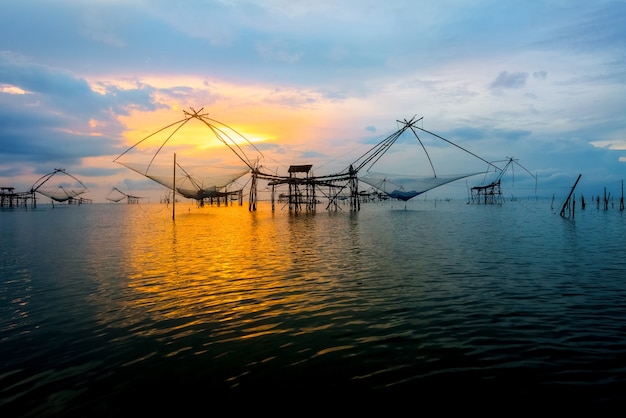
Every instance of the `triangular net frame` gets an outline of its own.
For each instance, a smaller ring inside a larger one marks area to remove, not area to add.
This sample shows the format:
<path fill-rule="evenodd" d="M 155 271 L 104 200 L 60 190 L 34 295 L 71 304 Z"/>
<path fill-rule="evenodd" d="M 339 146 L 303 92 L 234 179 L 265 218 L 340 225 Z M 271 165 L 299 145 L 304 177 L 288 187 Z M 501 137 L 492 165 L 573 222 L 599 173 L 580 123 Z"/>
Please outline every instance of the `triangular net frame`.
<path fill-rule="evenodd" d="M 112 187 L 111 191 L 104 197 L 108 200 L 116 203 L 121 201 L 125 199 L 127 199 L 127 195 L 116 187 Z"/>
<path fill-rule="evenodd" d="M 423 118 L 418 119 L 414 117 L 409 120 L 397 121 L 401 124 L 400 128 L 385 138 L 353 163 L 350 169 L 358 173 L 358 177 L 360 181 L 373 187 L 389 197 L 404 201 L 409 200 L 428 191 L 460 179 L 484 173 L 485 170 L 463 173 L 440 175 L 436 171 L 430 155 L 417 132 L 422 131 L 442 140 L 467 153 L 500 171 L 500 169 L 484 159 L 452 142 L 417 125 Z M 412 133 L 419 143 L 432 170 L 432 175 L 417 175 L 386 172 L 371 169 L 377 164 L 390 148 L 406 131 Z"/>
<path fill-rule="evenodd" d="M 77 198 L 81 195 L 89 191 L 87 187 L 78 179 L 71 174 L 67 173 L 65 169 L 53 169 L 55 170 L 41 177 L 35 182 L 31 188 L 32 193 L 37 192 L 57 202 L 66 202 Z"/>
<path fill-rule="evenodd" d="M 254 169 L 263 155 L 254 144 L 233 128 L 210 117 L 192 108 L 192 112 L 184 111 L 184 118 L 173 123 L 145 137 L 116 158 L 115 162 L 144 176 L 185 197 L 200 200 L 217 196 L 228 191 L 229 187 L 236 185 L 236 181 Z M 188 140 L 183 129 L 193 120 L 199 121 L 203 130 L 199 143 L 194 144 Z M 172 153 L 164 152 L 166 145 L 175 155 L 175 165 L 172 161 Z"/>

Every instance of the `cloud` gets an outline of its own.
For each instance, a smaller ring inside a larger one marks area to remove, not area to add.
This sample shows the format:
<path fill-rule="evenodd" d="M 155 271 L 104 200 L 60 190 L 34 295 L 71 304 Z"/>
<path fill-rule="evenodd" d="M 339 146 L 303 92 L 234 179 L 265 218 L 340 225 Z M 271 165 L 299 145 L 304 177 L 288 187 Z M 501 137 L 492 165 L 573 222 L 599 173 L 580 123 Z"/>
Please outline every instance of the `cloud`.
<path fill-rule="evenodd" d="M 271 61 L 276 61 L 282 63 L 291 64 L 296 63 L 299 59 L 301 54 L 297 52 L 293 52 L 288 49 L 290 49 L 286 41 L 272 41 L 270 42 L 258 42 L 256 48 L 259 54 L 264 60 Z"/>
<path fill-rule="evenodd" d="M 590 144 L 594 146 L 599 148 L 603 148 L 611 150 L 619 150 L 621 151 L 626 150 L 626 139 L 616 139 L 610 140 L 602 140 L 590 141 Z"/>
<path fill-rule="evenodd" d="M 291 158 L 310 158 L 320 165 L 359 146 L 372 146 L 397 127 L 396 120 L 424 115 L 424 127 L 490 160 L 512 155 L 554 179 L 568 179 L 584 168 L 599 179 L 623 175 L 623 126 L 626 95 L 623 49 L 626 26 L 620 23 L 626 7 L 622 1 L 508 2 L 445 0 L 416 8 L 414 2 L 401 0 L 383 3 L 374 0 L 333 2 L 239 0 L 123 1 L 34 0 L 6 3 L 0 18 L 0 147 L 2 180 L 12 182 L 11 173 L 47 172 L 56 166 L 87 175 L 91 186 L 112 175 L 111 161 L 131 140 L 179 119 L 181 110 L 193 105 L 228 123 L 242 125 L 262 141 L 258 147 L 288 166 Z M 442 166 L 448 163 L 444 145 L 426 137 L 422 138 Z M 396 167 L 413 162 L 398 151 Z M 397 145 L 412 146 L 415 141 L 401 139 Z"/>
<path fill-rule="evenodd" d="M 57 165 L 73 166 L 80 164 L 82 160 L 89 157 L 110 155 L 116 152 L 126 127 L 119 122 L 118 116 L 128 114 L 130 108 L 153 110 L 158 107 L 152 100 L 153 89 L 144 85 L 129 89 L 122 89 L 108 85 L 104 93 L 94 91 L 86 80 L 65 71 L 38 64 L 16 54 L 2 53 L 0 57 L 0 82 L 4 87 L 0 93 L 0 154 L 3 160 L 19 165 L 18 161 L 35 164 L 39 172 L 50 170 L 50 166 Z M 24 92 L 28 94 L 12 94 L 16 92 Z"/>
<path fill-rule="evenodd" d="M 527 78 L 528 78 L 528 73 L 522 72 L 509 73 L 508 71 L 502 71 L 495 80 L 491 82 L 490 87 L 492 90 L 507 89 L 520 89 L 525 87 Z"/>

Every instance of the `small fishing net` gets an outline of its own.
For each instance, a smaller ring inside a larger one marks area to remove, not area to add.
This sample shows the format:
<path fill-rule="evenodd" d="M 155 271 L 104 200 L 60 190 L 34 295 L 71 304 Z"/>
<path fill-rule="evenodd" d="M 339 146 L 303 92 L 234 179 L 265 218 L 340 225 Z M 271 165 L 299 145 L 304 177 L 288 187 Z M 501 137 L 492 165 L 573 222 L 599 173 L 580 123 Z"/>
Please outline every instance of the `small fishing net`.
<path fill-rule="evenodd" d="M 128 198 L 128 195 L 124 193 L 116 187 L 115 187 L 107 194 L 106 199 L 112 202 L 119 202 L 123 200 Z"/>
<path fill-rule="evenodd" d="M 55 169 L 54 171 L 41 177 L 31 188 L 31 191 L 39 193 L 57 202 L 65 202 L 74 199 L 88 191 L 88 188 L 79 180 L 67 172 L 63 169 Z"/>

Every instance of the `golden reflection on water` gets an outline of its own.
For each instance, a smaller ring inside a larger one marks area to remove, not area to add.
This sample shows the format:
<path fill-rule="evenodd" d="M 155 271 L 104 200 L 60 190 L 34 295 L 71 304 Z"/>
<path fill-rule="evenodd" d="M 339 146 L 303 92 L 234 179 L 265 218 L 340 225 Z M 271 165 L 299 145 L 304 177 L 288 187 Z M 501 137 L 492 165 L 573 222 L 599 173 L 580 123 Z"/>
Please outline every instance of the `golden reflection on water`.
<path fill-rule="evenodd" d="M 192 204 L 178 204 L 175 222 L 156 205 L 149 205 L 142 216 L 137 216 L 130 225 L 131 250 L 128 255 L 131 269 L 129 285 L 136 293 L 131 302 L 141 313 L 134 311 L 150 323 L 174 320 L 181 321 L 159 331 L 151 328 L 155 325 L 145 324 L 145 332 L 173 333 L 173 327 L 194 327 L 202 323 L 212 323 L 227 328 L 231 322 L 238 330 L 239 338 L 248 338 L 270 333 L 287 332 L 281 326 L 279 318 L 284 315 L 307 312 L 312 315 L 323 308 L 323 288 L 334 285 L 332 277 L 328 277 L 328 264 L 341 263 L 342 257 L 330 248 L 331 258 L 326 257 L 324 248 L 333 240 L 333 234 L 319 226 L 315 217 L 328 217 L 328 213 L 296 215 L 283 211 L 272 212 L 270 206 L 262 206 L 255 212 L 249 212 L 246 205 L 196 207 Z M 241 334 L 242 325 L 246 332 Z"/>

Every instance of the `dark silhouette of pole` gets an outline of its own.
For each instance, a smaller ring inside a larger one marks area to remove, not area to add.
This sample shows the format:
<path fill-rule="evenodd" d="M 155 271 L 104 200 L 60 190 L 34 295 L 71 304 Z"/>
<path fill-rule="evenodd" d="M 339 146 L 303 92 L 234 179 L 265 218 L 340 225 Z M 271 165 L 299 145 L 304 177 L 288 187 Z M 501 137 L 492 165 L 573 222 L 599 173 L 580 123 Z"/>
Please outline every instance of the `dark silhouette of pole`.
<path fill-rule="evenodd" d="M 567 206 L 570 200 L 572 193 L 573 193 L 576 186 L 582 175 L 583 174 L 579 174 L 579 175 L 570 192 L 565 202 L 564 203 L 560 213 L 560 216 L 564 216 L 565 209 Z"/>
<path fill-rule="evenodd" d="M 172 187 L 173 197 L 172 205 L 173 209 L 172 214 L 172 219 L 175 220 L 175 216 L 176 188 L 176 153 L 174 153 L 173 177 L 173 189 Z"/>

